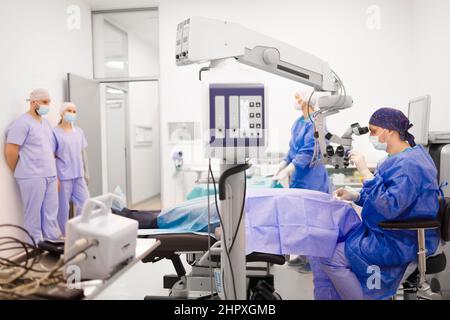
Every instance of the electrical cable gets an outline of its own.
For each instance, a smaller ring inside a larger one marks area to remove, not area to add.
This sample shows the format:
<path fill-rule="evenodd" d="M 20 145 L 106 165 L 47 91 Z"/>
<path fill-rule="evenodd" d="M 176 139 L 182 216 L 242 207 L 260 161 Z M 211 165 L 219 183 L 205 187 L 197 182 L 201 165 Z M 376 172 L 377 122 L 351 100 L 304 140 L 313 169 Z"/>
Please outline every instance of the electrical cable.
<path fill-rule="evenodd" d="M 213 183 L 214 189 L 214 193 L 215 205 L 216 209 L 222 229 L 222 238 L 224 238 L 224 246 L 225 254 L 227 255 L 229 266 L 230 264 L 230 270 L 232 270 L 231 264 L 229 256 L 229 253 L 226 246 L 225 231 L 225 230 L 221 216 L 219 209 L 217 198 L 217 194 L 216 183 L 212 170 L 212 166 L 209 166 L 209 169 Z M 225 285 L 223 285 L 222 288 L 224 292 L 225 299 L 228 300 L 228 298 L 226 290 Z M 222 281 L 223 283 L 224 276 L 223 271 L 222 274 Z"/>
<path fill-rule="evenodd" d="M 24 296 L 28 296 L 34 294 L 39 288 L 43 282 L 51 280 L 56 272 L 57 272 L 68 263 L 78 257 L 82 254 L 86 255 L 86 251 L 93 246 L 98 245 L 98 241 L 94 240 L 87 247 L 73 255 L 65 261 L 61 259 L 57 262 L 56 266 L 49 271 L 43 276 L 39 278 L 33 280 L 29 283 L 23 284 L 16 287 L 8 290 L 2 289 L 3 291 L 15 293 L 20 292 L 20 294 Z"/>
<path fill-rule="evenodd" d="M 346 91 L 345 85 L 343 83 L 341 79 L 334 70 L 331 70 L 332 73 L 335 78 L 338 82 L 339 85 L 341 89 L 341 92 L 339 93 L 342 93 L 342 89 L 344 93 L 343 96 L 343 101 L 341 105 L 338 107 L 340 108 L 345 105 L 345 101 L 347 96 Z M 339 95 L 342 96 L 341 94 Z"/>
<path fill-rule="evenodd" d="M 338 99 L 333 107 L 342 108 L 345 104 L 347 96 L 346 88 L 341 79 L 338 75 L 334 70 L 331 70 L 332 74 L 336 81 L 338 85 L 338 91 L 339 99 Z M 317 137 L 315 133 L 315 142 L 313 156 L 310 165 L 316 165 L 320 160 L 320 148 L 318 143 L 317 142 L 318 137 Z M 313 123 L 314 127 L 314 132 L 317 133 L 315 122 L 312 120 L 308 108 L 308 116 Z M 318 110 L 317 115 L 319 115 L 324 113 L 327 111 L 322 111 Z M 314 91 L 313 91 L 308 102 L 308 106 L 314 92 Z"/>
<path fill-rule="evenodd" d="M 314 134 L 314 138 L 315 140 L 313 154 L 312 159 L 310 163 L 310 167 L 316 165 L 318 160 L 319 148 L 317 141 L 317 139 Z M 309 108 L 312 98 L 316 91 L 315 92 L 315 88 L 309 97 L 307 105 L 308 105 L 307 111 L 309 120 L 312 122 L 314 132 L 317 132 L 316 128 L 315 119 L 312 118 L 310 112 L 310 108 Z"/>
<path fill-rule="evenodd" d="M 16 297 L 19 298 L 24 299 L 27 297 L 16 293 L 3 290 L 0 289 L 0 297 L 3 294 L 7 296 L 12 296 L 11 298 L 12 300 L 12 297 Z"/>
<path fill-rule="evenodd" d="M 32 245 L 31 249 L 36 250 L 38 249 L 36 243 L 34 239 L 28 231 L 24 228 L 20 226 L 12 224 L 2 224 L 1 223 L 0 228 L 15 228 L 21 231 L 27 235 L 27 236 L 31 241 L 33 245 Z M 26 247 L 31 245 L 18 239 L 13 237 L 8 238 L 22 245 L 24 248 L 27 260 L 26 259 L 26 264 L 28 264 L 29 258 L 29 253 Z M 36 257 L 37 256 L 34 256 L 30 266 L 31 267 L 32 267 L 37 263 L 40 261 L 40 256 Z M 1 237 L 0 239 L 7 239 L 7 237 Z"/>
<path fill-rule="evenodd" d="M 215 204 L 218 215 L 219 217 L 221 227 L 222 225 L 222 230 L 223 248 L 225 251 L 230 269 L 231 276 L 233 285 L 233 290 L 235 299 L 237 299 L 235 280 L 234 273 L 229 254 L 229 251 L 226 244 L 226 231 L 219 209 L 218 205 L 217 196 L 216 184 L 213 172 L 211 166 L 209 166 L 209 168 L 213 182 L 214 186 Z M 224 294 L 224 295 L 227 300 L 227 296 L 225 286 L 223 286 Z M 223 278 L 223 273 L 222 275 L 222 280 Z"/>
<path fill-rule="evenodd" d="M 28 250 L 28 244 L 14 237 L 6 236 L 2 237 L 0 237 L 0 239 L 7 239 L 11 241 L 8 241 L 4 242 L 0 245 L 3 245 L 11 243 L 16 243 L 21 245 L 25 252 L 26 258 L 25 262 L 25 266 L 22 265 L 14 262 L 6 258 L 0 257 L 0 261 L 6 261 L 9 265 L 10 266 L 18 267 L 24 269 L 23 274 L 19 276 L 19 278 L 24 276 L 25 274 L 29 272 L 36 262 L 37 261 L 35 256 L 33 256 L 30 260 L 30 253 Z M 0 264 L 5 265 L 4 263 L 0 262 Z M 28 266 L 29 261 L 32 262 Z"/>
<path fill-rule="evenodd" d="M 211 298 L 213 295 L 213 277 L 212 266 L 211 245 L 211 227 L 210 220 L 211 222 L 210 201 L 210 194 L 209 190 L 210 178 L 210 172 L 208 169 L 207 182 L 207 199 L 208 225 L 208 249 L 209 263 L 210 283 L 210 289 Z M 209 167 L 211 167 L 211 158 L 209 158 Z"/>
<path fill-rule="evenodd" d="M 246 180 L 246 175 L 244 170 L 244 190 L 242 202 L 241 211 L 237 226 L 236 231 L 232 239 L 232 242 L 229 251 L 231 252 L 233 248 L 237 234 L 239 230 L 242 219 L 244 215 L 245 210 L 246 194 L 246 189 L 247 185 Z"/>
<path fill-rule="evenodd" d="M 310 106 L 311 100 L 315 92 L 315 91 L 314 89 L 310 96 L 308 100 L 307 107 L 307 111 L 309 120 L 314 124 L 314 122 L 312 118 L 311 117 L 310 113 L 309 109 L 310 111 Z"/>
<path fill-rule="evenodd" d="M 221 177 L 219 183 L 219 193 L 221 201 L 226 199 L 226 193 L 225 189 L 226 187 L 225 183 L 228 177 L 243 172 L 244 176 L 244 190 L 242 202 L 241 209 L 238 221 L 236 228 L 236 232 L 232 235 L 230 248 L 228 250 L 228 258 L 231 251 L 233 247 L 242 221 L 242 217 L 244 216 L 245 201 L 246 197 L 246 176 L 245 172 L 250 166 L 247 161 L 245 164 L 240 165 L 231 168 L 225 171 Z M 237 298 L 236 291 L 235 279 L 233 270 L 231 264 L 230 260 L 230 268 L 232 273 L 233 279 L 233 286 L 236 299 Z"/>
<path fill-rule="evenodd" d="M 98 241 L 94 240 L 78 252 L 65 261 L 61 258 L 51 270 L 43 270 L 33 269 L 34 265 L 40 261 L 43 254 L 40 250 L 37 256 L 30 257 L 29 249 L 37 250 L 37 248 L 34 241 L 29 233 L 24 229 L 18 226 L 12 225 L 1 225 L 1 227 L 14 227 L 23 231 L 32 239 L 33 246 L 14 237 L 0 237 L 0 247 L 7 245 L 10 247 L 5 248 L 0 248 L 0 251 L 4 252 L 9 250 L 22 249 L 25 251 L 26 258 L 25 265 L 16 262 L 6 258 L 0 257 L 0 266 L 11 268 L 22 269 L 24 270 L 18 275 L 12 275 L 12 277 L 0 285 L 0 295 L 11 297 L 18 297 L 23 298 L 33 294 L 38 290 L 41 285 L 51 285 L 64 280 L 61 270 L 66 264 L 74 260 L 81 260 L 87 258 L 86 251 L 93 246 L 98 245 Z M 30 270 L 36 273 L 46 273 L 43 275 L 38 277 L 34 276 L 30 277 L 25 277 Z M 31 260 L 31 264 L 27 263 Z"/>
<path fill-rule="evenodd" d="M 34 239 L 28 231 L 24 228 L 20 226 L 12 224 L 1 224 L 0 227 L 12 227 L 18 229 L 22 231 L 30 238 L 32 242 L 34 247 L 37 248 L 37 245 Z"/>

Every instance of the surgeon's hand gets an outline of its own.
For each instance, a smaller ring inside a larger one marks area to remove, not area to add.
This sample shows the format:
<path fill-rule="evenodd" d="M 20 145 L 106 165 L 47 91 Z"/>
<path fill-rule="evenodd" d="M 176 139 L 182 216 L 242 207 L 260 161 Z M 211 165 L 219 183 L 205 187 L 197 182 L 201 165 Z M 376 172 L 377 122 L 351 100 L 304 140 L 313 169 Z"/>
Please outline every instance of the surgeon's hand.
<path fill-rule="evenodd" d="M 279 165 L 278 169 L 274 176 L 278 176 L 283 169 L 287 167 L 286 166 L 289 164 L 284 160 L 282 160 Z"/>
<path fill-rule="evenodd" d="M 285 179 L 289 177 L 295 170 L 295 165 L 291 163 L 290 164 L 279 172 L 273 179 L 274 180 L 280 181 Z"/>
<path fill-rule="evenodd" d="M 89 176 L 85 176 L 84 178 L 87 186 L 89 186 L 90 181 L 90 177 Z"/>
<path fill-rule="evenodd" d="M 365 158 L 360 152 L 356 151 L 351 151 L 350 154 L 349 158 L 350 162 L 354 164 L 361 175 L 362 175 L 364 180 L 369 180 L 373 178 L 374 177 L 372 173 L 370 171 L 367 165 Z"/>
<path fill-rule="evenodd" d="M 344 188 L 338 188 L 333 194 L 333 196 L 340 200 L 350 201 L 354 201 L 354 202 L 358 201 L 360 197 L 359 193 L 353 192 L 350 191 Z"/>

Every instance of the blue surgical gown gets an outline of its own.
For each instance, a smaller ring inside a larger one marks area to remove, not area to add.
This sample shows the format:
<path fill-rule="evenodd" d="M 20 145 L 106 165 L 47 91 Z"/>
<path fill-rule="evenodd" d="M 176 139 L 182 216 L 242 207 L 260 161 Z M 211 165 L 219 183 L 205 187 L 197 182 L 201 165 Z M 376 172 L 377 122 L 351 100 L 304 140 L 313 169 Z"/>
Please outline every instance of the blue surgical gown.
<path fill-rule="evenodd" d="M 305 120 L 302 115 L 294 124 L 291 130 L 291 139 L 289 145 L 289 152 L 284 160 L 288 163 L 294 164 L 295 170 L 292 176 L 290 188 L 294 188 L 314 190 L 329 193 L 329 183 L 328 174 L 324 165 L 323 164 L 319 164 L 312 166 L 310 165 L 313 157 L 315 141 L 314 136 L 314 127 L 312 122 Z"/>
<path fill-rule="evenodd" d="M 373 299 L 383 299 L 394 296 L 409 263 L 417 260 L 417 231 L 389 231 L 381 229 L 377 224 L 382 221 L 389 220 L 433 219 L 437 217 L 439 190 L 436 168 L 430 156 L 422 146 L 416 146 L 393 156 L 388 157 L 378 168 L 373 179 L 365 182 L 360 193 L 360 200 L 356 203 L 362 207 L 362 224 L 350 234 L 345 243 L 345 253 L 350 263 L 352 270 L 360 281 L 366 297 Z M 426 246 L 428 255 L 433 254 L 437 249 L 439 242 L 439 235 L 437 230 L 428 230 L 426 234 Z M 381 284 L 380 288 L 369 289 L 367 284 L 373 277 L 370 266 L 376 266 L 380 268 Z"/>

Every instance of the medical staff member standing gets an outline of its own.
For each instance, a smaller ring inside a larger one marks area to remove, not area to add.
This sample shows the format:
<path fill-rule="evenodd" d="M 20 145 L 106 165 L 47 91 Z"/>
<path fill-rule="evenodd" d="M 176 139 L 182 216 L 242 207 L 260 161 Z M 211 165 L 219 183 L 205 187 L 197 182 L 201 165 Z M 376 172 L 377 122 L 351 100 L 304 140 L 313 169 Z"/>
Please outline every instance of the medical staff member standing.
<path fill-rule="evenodd" d="M 316 99 L 313 95 L 313 91 L 309 89 L 305 89 L 298 91 L 295 95 L 294 108 L 302 112 L 302 114 L 294 123 L 291 130 L 291 139 L 289 145 L 289 150 L 286 157 L 281 163 L 278 171 L 274 178 L 276 180 L 281 181 L 290 176 L 290 188 L 306 189 L 320 191 L 326 193 L 330 193 L 330 185 L 327 171 L 325 167 L 322 163 L 311 165 L 314 152 L 315 141 L 314 136 L 314 126 L 310 119 L 310 115 L 314 113 L 313 105 L 316 105 Z M 298 266 L 301 273 L 310 272 L 311 268 L 307 259 L 303 256 L 299 256 L 288 261 L 288 266 Z"/>
<path fill-rule="evenodd" d="M 309 117 L 314 111 L 315 100 L 314 96 L 310 99 L 312 91 L 305 90 L 295 93 L 294 109 L 302 111 L 302 115 L 296 121 L 293 125 L 291 131 L 291 139 L 289 145 L 289 150 L 287 156 L 281 163 L 278 171 L 274 178 L 280 181 L 291 175 L 290 188 L 296 188 L 314 190 L 329 193 L 330 191 L 328 174 L 325 167 L 322 163 L 312 166 L 311 163 L 314 152 L 315 139 L 314 138 L 314 126 Z"/>
<path fill-rule="evenodd" d="M 61 121 L 59 125 L 53 129 L 56 140 L 56 164 L 58 177 L 60 185 L 59 196 L 58 222 L 61 230 L 65 235 L 65 226 L 69 217 L 70 201 L 73 202 L 76 215 L 80 214 L 82 208 L 89 196 L 87 185 L 89 179 L 88 175 L 86 155 L 87 142 L 82 129 L 74 125 L 76 119 L 77 111 L 75 104 L 67 102 L 62 105 L 60 112 L 61 116 Z"/>
<path fill-rule="evenodd" d="M 380 228 L 377 223 L 388 220 L 434 219 L 438 212 L 438 199 L 440 192 L 437 180 L 437 170 L 430 156 L 422 146 L 415 144 L 414 137 L 407 131 L 412 125 L 401 111 L 390 108 L 381 108 L 374 113 L 369 121 L 370 140 L 375 148 L 388 152 L 388 158 L 379 165 L 374 175 L 370 172 L 362 155 L 353 152 L 350 158 L 364 178 L 363 188 L 358 194 L 339 188 L 335 193 L 340 199 L 353 201 L 362 207 L 362 224 L 351 232 L 345 242 L 338 244 L 332 258 L 321 260 L 321 268 L 326 273 L 335 289 L 342 299 L 384 299 L 394 296 L 408 264 L 417 260 L 417 235 L 415 231 L 387 231 Z M 439 239 L 438 231 L 430 230 L 426 232 L 427 255 L 433 254 L 438 247 Z M 377 284 L 374 277 L 381 281 Z"/>
<path fill-rule="evenodd" d="M 36 89 L 31 92 L 29 99 L 30 103 L 29 111 L 14 121 L 6 130 L 6 139 L 5 154 L 8 165 L 13 172 L 20 191 L 24 212 L 24 226 L 30 233 L 36 243 L 45 239 L 53 240 L 59 238 L 61 234 L 57 223 L 58 201 L 56 170 L 54 154 L 55 142 L 52 128 L 48 120 L 42 117 L 49 113 L 51 99 L 47 89 Z"/>

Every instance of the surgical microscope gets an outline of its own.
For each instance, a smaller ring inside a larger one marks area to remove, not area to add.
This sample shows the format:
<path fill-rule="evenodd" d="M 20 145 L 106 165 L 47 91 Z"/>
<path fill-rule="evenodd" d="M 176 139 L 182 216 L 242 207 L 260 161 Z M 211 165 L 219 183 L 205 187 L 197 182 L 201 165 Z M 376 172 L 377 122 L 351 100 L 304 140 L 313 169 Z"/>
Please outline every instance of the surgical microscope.
<path fill-rule="evenodd" d="M 354 123 L 341 137 L 327 132 L 325 126 L 325 118 L 351 107 L 353 102 L 352 97 L 348 95 L 342 81 L 326 62 L 302 50 L 234 23 L 201 17 L 191 17 L 178 24 L 176 40 L 176 65 L 180 66 L 210 62 L 207 67 L 202 67 L 199 72 L 200 80 L 202 72 L 214 68 L 225 59 L 234 59 L 243 64 L 310 86 L 317 92 L 329 92 L 328 96 L 318 98 L 319 110 L 310 115 L 314 124 L 316 145 L 315 161 L 319 161 L 337 168 L 348 166 L 348 153 L 351 148 L 353 135 L 360 135 L 368 132 L 367 128 Z M 207 109 L 205 128 L 209 134 L 206 145 L 210 158 L 219 158 L 221 162 L 219 185 L 219 208 L 222 228 L 221 251 L 221 273 L 215 274 L 219 296 L 228 299 L 246 299 L 245 239 L 245 220 L 243 204 L 245 200 L 245 170 L 249 168 L 246 159 L 260 154 L 267 145 L 267 104 L 266 91 L 263 84 L 247 83 L 211 83 L 206 93 Z"/>

